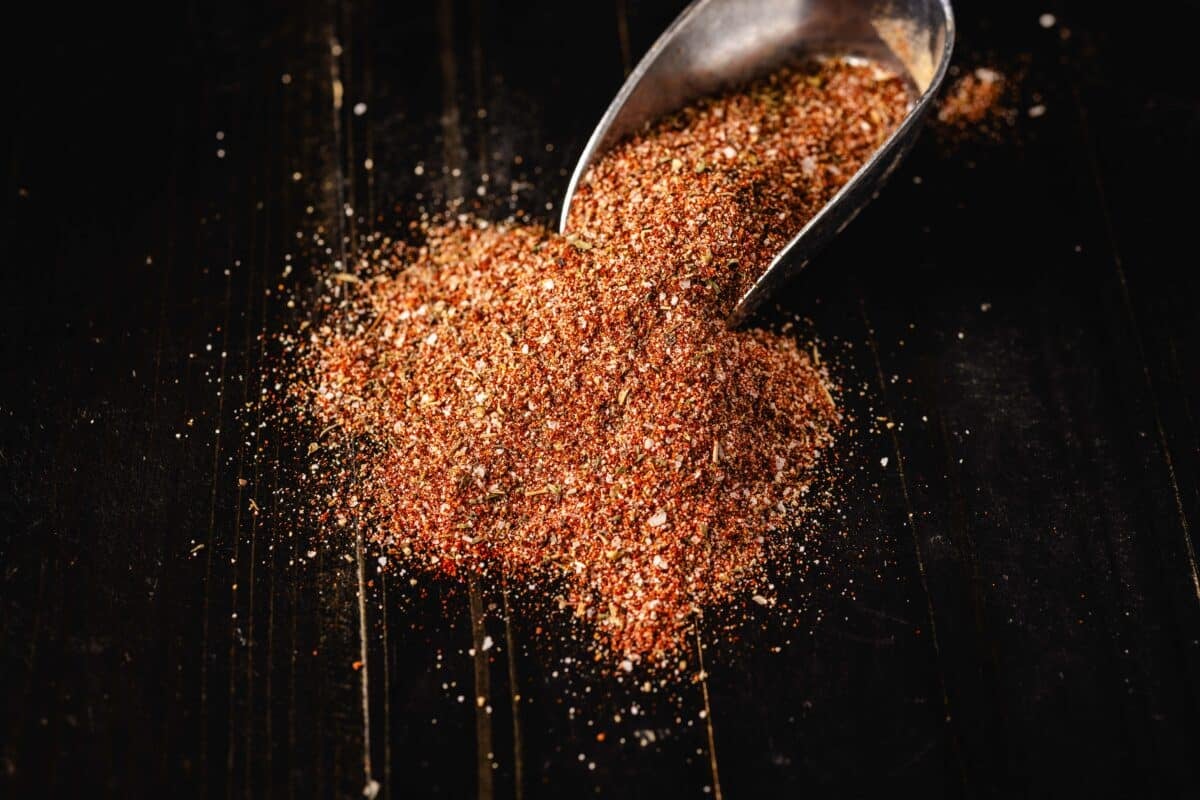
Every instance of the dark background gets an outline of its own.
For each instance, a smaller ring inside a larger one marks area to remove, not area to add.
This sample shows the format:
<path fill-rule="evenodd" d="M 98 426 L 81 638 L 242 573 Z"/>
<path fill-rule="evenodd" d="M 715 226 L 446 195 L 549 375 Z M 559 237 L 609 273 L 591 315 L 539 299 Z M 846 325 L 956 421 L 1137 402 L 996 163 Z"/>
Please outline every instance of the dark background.
<path fill-rule="evenodd" d="M 991 65 L 1019 78 L 1016 124 L 998 140 L 952 144 L 928 134 L 876 203 L 800 278 L 787 305 L 806 316 L 836 359 L 855 427 L 835 539 L 800 628 L 752 630 L 734 647 L 707 630 L 707 682 L 647 693 L 580 668 L 539 628 L 554 618 L 493 588 L 410 587 L 367 564 L 362 641 L 354 542 L 314 539 L 279 507 L 289 443 L 258 435 L 254 409 L 269 332 L 296 318 L 345 238 L 388 229 L 489 179 L 481 211 L 503 217 L 512 180 L 528 181 L 515 205 L 546 221 L 588 133 L 625 74 L 682 2 L 429 2 L 167 3 L 140 13 L 114 5 L 25 4 L 7 24 L 0 346 L 0 796 L 64 796 L 358 796 L 370 777 L 384 796 L 712 796 L 748 796 L 1194 796 L 1200 750 L 1200 590 L 1195 553 L 1200 461 L 1195 200 L 1200 103 L 1185 4 L 958 2 L 960 66 Z M 498 643 L 484 658 L 467 653 L 486 634 Z M 471 705 L 483 693 L 493 714 Z"/>

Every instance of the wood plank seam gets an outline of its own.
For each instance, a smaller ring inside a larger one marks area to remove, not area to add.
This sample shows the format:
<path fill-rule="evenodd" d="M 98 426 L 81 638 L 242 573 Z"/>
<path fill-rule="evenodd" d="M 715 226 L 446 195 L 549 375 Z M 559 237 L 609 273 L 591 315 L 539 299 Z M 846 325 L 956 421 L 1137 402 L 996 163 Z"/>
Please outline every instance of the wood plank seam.
<path fill-rule="evenodd" d="M 919 580 L 926 602 L 930 636 L 938 669 L 938 680 L 945 712 L 945 721 L 948 728 L 962 787 L 967 795 L 971 795 L 969 780 L 957 729 L 957 722 L 953 715 L 947 687 L 936 625 L 936 617 L 913 507 L 904 468 L 904 460 L 896 429 L 891 429 L 890 434 L 892 448 L 897 464 L 897 473 L 905 509 L 906 519 L 913 545 Z M 860 314 L 864 327 L 868 347 L 871 353 L 884 414 L 889 419 L 893 417 L 889 407 L 887 389 L 872 325 L 866 310 L 865 301 L 860 293 Z"/>
<path fill-rule="evenodd" d="M 1074 78 L 1067 76 L 1079 121 L 1080 132 L 1097 196 L 1097 200 L 1120 293 L 1123 310 L 1126 314 L 1131 339 L 1137 356 L 1155 427 L 1158 445 L 1171 490 L 1182 536 L 1182 547 L 1194 597 L 1200 604 L 1200 573 L 1181 491 L 1154 381 L 1149 365 L 1137 315 L 1135 310 L 1113 224 L 1111 212 L 1090 131 L 1086 109 Z"/>

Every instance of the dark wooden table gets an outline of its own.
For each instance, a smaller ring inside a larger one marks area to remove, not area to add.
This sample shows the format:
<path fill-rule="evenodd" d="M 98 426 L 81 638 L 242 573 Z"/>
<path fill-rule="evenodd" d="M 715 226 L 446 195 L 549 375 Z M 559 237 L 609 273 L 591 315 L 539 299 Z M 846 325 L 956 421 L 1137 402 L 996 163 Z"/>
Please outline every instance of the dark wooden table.
<path fill-rule="evenodd" d="M 106 3 L 75 11 L 41 2 L 9 13 L 7 49 L 0 420 L 0 796 L 356 796 L 377 780 L 381 797 L 774 796 L 1195 796 L 1200 760 L 1200 586 L 1194 544 L 1200 506 L 1200 343 L 1194 229 L 1200 107 L 1190 30 L 1163 11 L 1101 3 L 960 2 L 960 65 L 988 64 L 1020 77 L 1019 120 L 1003 140 L 947 146 L 928 134 L 882 196 L 794 287 L 788 303 L 836 353 L 855 425 L 841 511 L 828 525 L 828 562 L 814 572 L 803 625 L 749 630 L 736 647 L 707 632 L 707 681 L 646 694 L 566 662 L 544 612 L 488 587 L 410 586 L 357 565 L 353 540 L 315 540 L 277 507 L 287 444 L 251 436 L 267 333 L 290 321 L 347 238 L 396 227 L 489 179 L 477 209 L 495 218 L 509 214 L 508 187 L 523 180 L 517 207 L 550 221 L 575 156 L 624 73 L 679 8 L 680 2 L 309 2 L 168 4 L 138 14 Z M 497 644 L 481 658 L 469 654 L 487 635 Z"/>

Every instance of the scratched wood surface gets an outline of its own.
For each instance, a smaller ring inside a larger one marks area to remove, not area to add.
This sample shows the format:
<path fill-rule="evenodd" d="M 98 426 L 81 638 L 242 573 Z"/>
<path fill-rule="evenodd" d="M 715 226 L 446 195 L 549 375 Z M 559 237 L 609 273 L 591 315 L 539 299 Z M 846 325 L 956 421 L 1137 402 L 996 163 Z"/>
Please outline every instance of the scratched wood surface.
<path fill-rule="evenodd" d="M 80 796 L 426 797 L 861 796 L 885 791 L 937 796 L 1194 796 L 1200 748 L 1200 592 L 1194 534 L 1200 503 L 1198 280 L 1188 239 L 1196 209 L 1161 192 L 1197 185 L 1200 93 L 1184 60 L 1186 27 L 1089 2 L 960 3 L 960 65 L 988 64 L 1020 77 L 1018 124 L 1000 141 L 947 145 L 928 134 L 882 196 L 789 292 L 784 308 L 804 315 L 836 361 L 854 426 L 842 504 L 827 522 L 829 558 L 812 569 L 800 628 L 748 624 L 737 645 L 701 625 L 693 657 L 707 679 L 656 693 L 594 677 L 552 635 L 554 613 L 500 585 L 413 587 L 376 567 L 360 540 L 316 540 L 278 505 L 295 444 L 260 438 L 255 409 L 271 332 L 296 316 L 319 275 L 371 230 L 390 230 L 456 196 L 493 218 L 523 210 L 550 222 L 570 166 L 621 78 L 683 4 L 625 0 L 579 3 L 430 0 L 400 4 L 311 0 L 293 4 L 171 4 L 137 16 L 107 6 L 71 13 L 43 4 L 14 12 L 7 62 L 0 411 L 0 796 Z"/>

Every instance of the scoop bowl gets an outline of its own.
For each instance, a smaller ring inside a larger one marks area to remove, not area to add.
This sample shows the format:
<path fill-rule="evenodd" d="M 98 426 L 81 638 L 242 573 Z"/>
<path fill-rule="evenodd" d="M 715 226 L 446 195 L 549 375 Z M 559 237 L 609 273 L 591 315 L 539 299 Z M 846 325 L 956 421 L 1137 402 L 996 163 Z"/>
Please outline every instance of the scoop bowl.
<path fill-rule="evenodd" d="M 813 254 L 844 229 L 877 192 L 914 144 L 922 121 L 946 75 L 954 41 L 954 19 L 949 0 L 696 0 L 676 18 L 633 70 L 593 132 L 570 179 L 562 209 L 560 232 L 567 233 L 570 205 L 582 176 L 608 149 L 656 119 L 702 97 L 761 76 L 805 56 L 825 55 L 867 58 L 895 70 L 909 83 L 914 99 L 904 120 L 826 205 L 787 243 L 731 310 L 730 325 L 741 324 L 788 279 L 808 264 Z"/>

